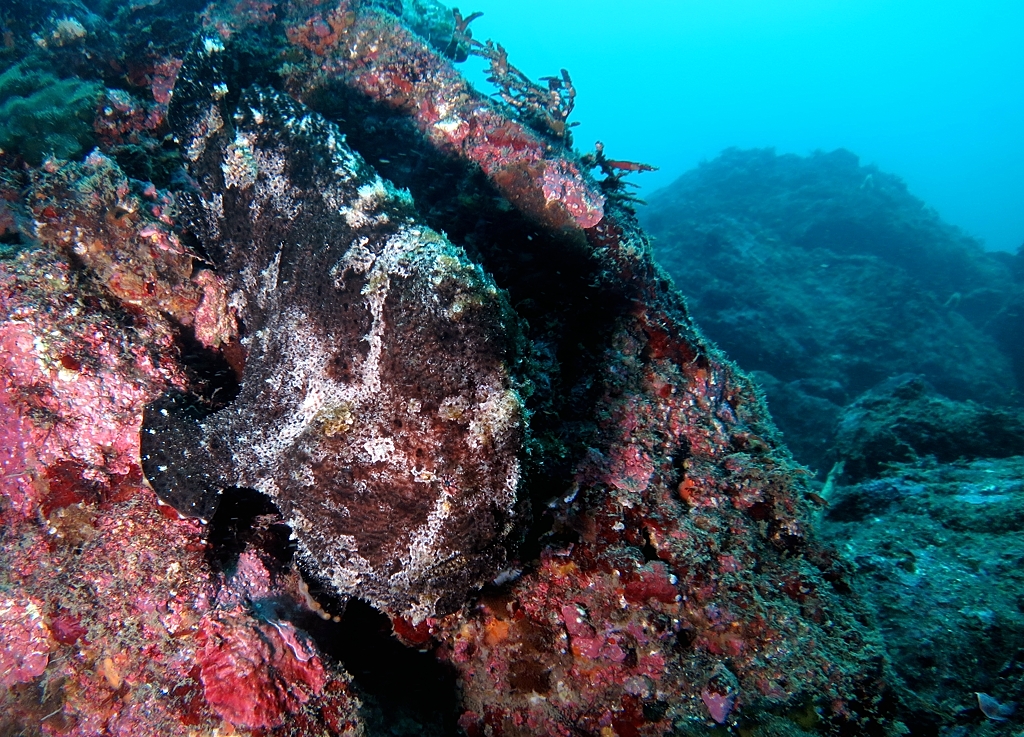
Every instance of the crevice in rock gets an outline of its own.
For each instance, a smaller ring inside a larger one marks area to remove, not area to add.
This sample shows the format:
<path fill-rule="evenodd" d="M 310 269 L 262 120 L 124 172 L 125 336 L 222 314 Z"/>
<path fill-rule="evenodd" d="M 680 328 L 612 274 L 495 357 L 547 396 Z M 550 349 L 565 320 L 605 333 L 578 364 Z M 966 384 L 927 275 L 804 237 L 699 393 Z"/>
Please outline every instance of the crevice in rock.
<path fill-rule="evenodd" d="M 446 737 L 460 734 L 457 724 L 458 708 L 455 674 L 430 653 L 406 647 L 393 636 L 389 618 L 358 598 L 347 601 L 339 622 L 328 621 L 311 614 L 302 616 L 297 624 L 311 634 L 322 652 L 339 661 L 352 678 L 363 702 L 363 714 L 369 734 L 386 735 L 423 735 L 427 737 Z M 338 608 L 336 603 L 322 601 L 328 611 Z"/>
<path fill-rule="evenodd" d="M 226 406 L 237 397 L 241 387 L 240 376 L 226 357 L 224 351 L 218 351 L 210 348 L 197 341 L 193 328 L 179 325 L 176 331 L 176 342 L 180 351 L 179 358 L 181 365 L 185 368 L 191 394 L 195 396 L 196 402 L 204 408 L 204 414 L 208 415 Z"/>
<path fill-rule="evenodd" d="M 209 524 L 207 535 L 208 548 L 207 557 L 214 570 L 229 571 L 234 568 L 241 553 L 250 545 L 267 555 L 263 559 L 278 562 L 282 568 L 291 563 L 294 553 L 294 544 L 290 539 L 290 530 L 280 519 L 280 512 L 268 497 L 255 490 L 240 488 L 228 488 L 222 493 L 217 510 Z"/>

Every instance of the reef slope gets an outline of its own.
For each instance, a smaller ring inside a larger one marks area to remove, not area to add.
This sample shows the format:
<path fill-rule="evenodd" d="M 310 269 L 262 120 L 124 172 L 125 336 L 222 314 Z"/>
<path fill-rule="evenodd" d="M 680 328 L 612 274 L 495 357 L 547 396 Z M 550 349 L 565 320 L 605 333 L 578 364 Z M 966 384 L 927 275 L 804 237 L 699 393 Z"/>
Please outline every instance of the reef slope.
<path fill-rule="evenodd" d="M 741 728 L 751 735 L 898 733 L 879 642 L 848 586 L 846 567 L 812 534 L 806 476 L 782 445 L 754 384 L 702 336 L 652 255 L 616 176 L 593 177 L 600 156 L 579 157 L 551 124 L 471 90 L 445 53 L 466 25 L 429 2 L 397 9 L 344 1 L 210 4 L 198 18 L 179 7 L 175 27 L 193 29 L 194 56 L 183 59 L 171 44 L 124 94 L 139 101 L 97 112 L 106 129 L 122 127 L 142 149 L 155 144 L 136 112 L 143 101 L 171 98 L 168 146 L 188 170 L 156 184 L 134 180 L 103 151 L 80 162 L 48 161 L 24 174 L 10 161 L 1 220 L 19 248 L 2 266 L 3 354 L 1 406 L 10 438 L 3 474 L 3 607 L 0 632 L 15 663 L 3 698 L 12 731 L 45 721 L 64 734 L 363 733 L 391 730 L 366 672 L 347 674 L 342 645 L 364 636 L 332 602 L 332 594 L 370 600 L 399 639 L 453 676 L 450 712 L 418 733 L 662 735 Z M 401 195 L 344 146 L 343 131 L 409 191 Z M 190 518 L 161 505 L 142 479 L 142 462 L 156 491 Z M 420 35 L 430 10 L 437 12 L 441 37 Z M 109 22 L 137 34 L 136 20 L 114 13 Z"/>

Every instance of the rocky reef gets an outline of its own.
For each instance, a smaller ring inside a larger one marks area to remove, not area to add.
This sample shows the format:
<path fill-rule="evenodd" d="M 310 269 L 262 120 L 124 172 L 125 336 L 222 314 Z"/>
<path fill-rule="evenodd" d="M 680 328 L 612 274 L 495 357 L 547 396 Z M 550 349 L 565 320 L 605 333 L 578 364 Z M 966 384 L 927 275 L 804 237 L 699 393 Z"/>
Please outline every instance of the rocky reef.
<path fill-rule="evenodd" d="M 1020 407 L 1024 378 L 1021 336 L 1024 332 L 1024 254 L 986 252 L 976 240 L 944 222 L 897 177 L 860 163 L 854 154 L 842 150 L 802 157 L 765 150 L 730 150 L 681 177 L 677 182 L 649 197 L 650 206 L 641 210 L 642 222 L 653 237 L 657 258 L 672 275 L 705 332 L 764 387 L 773 414 L 798 460 L 824 474 L 837 458 L 830 451 L 841 411 L 862 394 L 883 381 L 904 373 L 920 374 L 945 397 L 1003 407 Z"/>
<path fill-rule="evenodd" d="M 824 524 L 824 533 L 841 541 L 857 567 L 857 585 L 874 590 L 870 603 L 876 620 L 882 623 L 887 647 L 907 703 L 918 733 L 1019 735 L 1024 629 L 1020 596 L 1020 457 L 938 466 L 902 466 L 887 479 L 842 490 L 836 498 L 842 509 Z M 883 502 L 884 512 L 867 503 L 865 517 L 846 517 L 846 499 L 859 498 L 867 490 L 870 498 Z"/>
<path fill-rule="evenodd" d="M 1024 254 L 986 253 L 977 242 L 943 222 L 897 179 L 843 151 L 801 157 L 731 149 L 652 196 L 641 217 L 654 236 L 655 251 L 710 336 L 753 373 L 798 460 L 817 471 L 815 528 L 850 568 L 852 587 L 862 593 L 887 653 L 903 719 L 912 735 L 1019 735 L 1023 687 L 1020 557 L 1020 469 L 1024 454 L 1024 418 L 1020 410 Z"/>
<path fill-rule="evenodd" d="M 567 129 L 574 93 L 567 72 L 544 87 L 522 78 L 500 46 L 474 41 L 466 18 L 435 3 L 245 2 L 60 6 L 85 32 L 53 43 L 53 18 L 20 1 L 4 21 L 10 49 L 40 65 L 66 63 L 105 88 L 93 122 L 100 147 L 79 161 L 49 156 L 35 167 L 28 151 L 4 150 L 0 183 L 0 377 L 0 555 L 1 731 L 18 734 L 453 734 L 482 735 L 843 734 L 905 734 L 880 642 L 850 584 L 851 569 L 812 530 L 815 494 L 779 437 L 753 382 L 703 337 L 653 256 L 622 189 L 622 163 L 573 151 Z M 493 101 L 467 84 L 455 65 L 470 52 L 486 56 L 503 97 Z M 149 35 L 144 55 L 131 55 L 144 29 L 167 30 Z"/>

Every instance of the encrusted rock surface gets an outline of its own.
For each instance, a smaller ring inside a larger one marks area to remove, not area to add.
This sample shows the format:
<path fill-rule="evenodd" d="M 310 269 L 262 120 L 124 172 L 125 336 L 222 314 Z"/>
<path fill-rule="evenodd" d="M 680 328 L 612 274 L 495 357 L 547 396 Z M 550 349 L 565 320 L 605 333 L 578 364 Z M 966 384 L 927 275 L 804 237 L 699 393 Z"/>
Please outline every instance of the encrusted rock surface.
<path fill-rule="evenodd" d="M 749 735 L 898 733 L 878 641 L 847 585 L 847 570 L 809 529 L 804 472 L 790 460 L 752 383 L 703 338 L 657 266 L 614 181 L 597 182 L 570 148 L 469 89 L 446 57 L 381 4 L 342 2 L 210 4 L 190 60 L 163 59 L 175 85 L 168 115 L 184 171 L 157 187 L 134 183 L 102 152 L 81 163 L 47 162 L 2 191 L 20 253 L 0 262 L 3 433 L 3 550 L 0 637 L 11 644 L 12 682 L 4 694 L 4 729 L 65 734 L 342 734 L 393 730 L 363 669 L 346 674 L 345 646 L 374 633 L 356 630 L 337 600 L 356 596 L 376 606 L 399 639 L 454 678 L 450 708 L 437 724 L 401 727 L 411 733 L 661 735 L 741 728 Z M 412 195 L 381 179 L 342 139 L 346 130 Z M 151 94 L 168 97 L 167 76 Z"/>
<path fill-rule="evenodd" d="M 1024 600 L 1020 595 L 1024 551 L 1024 456 L 939 462 L 929 458 L 891 466 L 878 476 L 833 489 L 820 525 L 822 535 L 836 543 L 853 564 L 855 577 L 881 630 L 901 690 L 914 709 L 919 730 L 942 734 L 983 735 L 1019 735 L 1020 705 L 1024 692 Z M 1009 710 L 1003 718 L 991 719 L 979 709 L 978 692 L 993 698 Z"/>
<path fill-rule="evenodd" d="M 0 732 L 15 734 L 115 735 L 209 733 L 228 723 L 247 728 L 273 727 L 290 720 L 355 726 L 355 706 L 345 674 L 325 671 L 321 659 L 291 624 L 253 620 L 251 601 L 271 597 L 271 591 L 243 587 L 237 575 L 216 575 L 205 558 L 205 532 L 199 523 L 168 512 L 145 484 L 139 465 L 139 433 L 144 403 L 185 378 L 177 369 L 169 326 L 155 313 L 126 313 L 90 284 L 89 278 L 46 241 L 0 264 L 0 345 L 0 471 L 2 543 L 0 554 L 0 638 L 4 675 Z M 87 243 L 101 225 L 76 212 L 80 238 Z M 96 201 L 114 205 L 117 191 L 98 186 L 90 191 Z M 65 182 L 97 173 L 91 166 L 67 166 Z M 275 690 L 253 689 L 254 677 L 275 685 Z M 143 253 L 150 241 L 143 238 L 132 241 Z M 140 226 L 138 213 L 123 224 Z M 274 597 L 289 587 L 279 582 Z M 227 685 L 233 701 L 222 696 Z"/>
<path fill-rule="evenodd" d="M 900 375 L 882 383 L 849 405 L 839 419 L 832 455 L 842 466 L 841 478 L 848 484 L 876 477 L 890 464 L 905 463 L 929 457 L 944 463 L 981 458 L 1001 458 L 1024 455 L 1024 416 L 1014 410 L 991 408 L 972 401 L 955 402 L 938 394 L 922 376 Z"/>

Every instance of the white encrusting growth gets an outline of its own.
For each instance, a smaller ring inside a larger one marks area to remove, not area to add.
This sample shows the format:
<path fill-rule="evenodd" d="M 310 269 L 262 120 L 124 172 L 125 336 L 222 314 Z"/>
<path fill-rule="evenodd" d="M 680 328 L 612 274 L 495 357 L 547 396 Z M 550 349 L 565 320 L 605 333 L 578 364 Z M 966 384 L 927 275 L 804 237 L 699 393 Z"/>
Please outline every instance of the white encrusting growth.
<path fill-rule="evenodd" d="M 243 189 L 253 185 L 257 180 L 259 168 L 253 152 L 251 140 L 244 134 L 240 132 L 236 134 L 235 141 L 227 147 L 225 158 L 221 166 L 225 182 L 225 187 Z"/>

